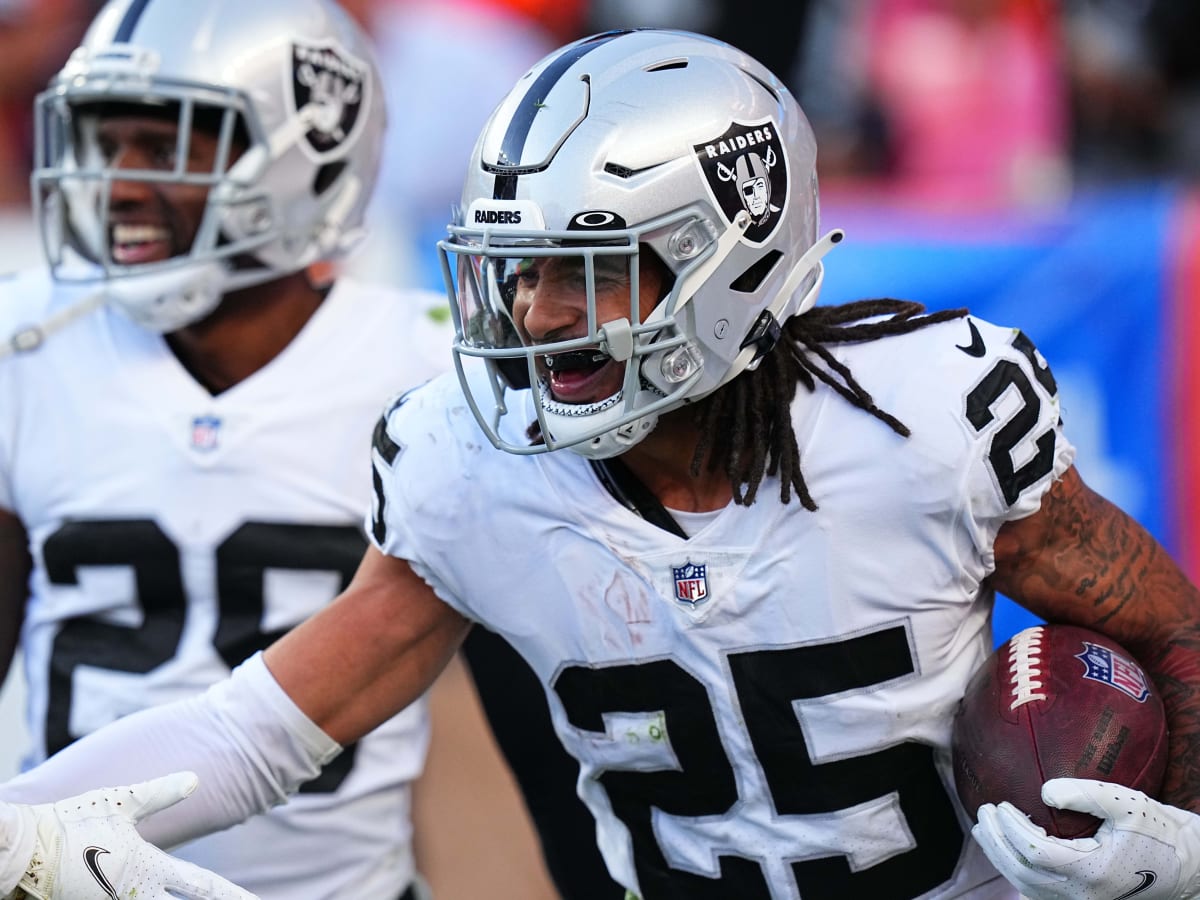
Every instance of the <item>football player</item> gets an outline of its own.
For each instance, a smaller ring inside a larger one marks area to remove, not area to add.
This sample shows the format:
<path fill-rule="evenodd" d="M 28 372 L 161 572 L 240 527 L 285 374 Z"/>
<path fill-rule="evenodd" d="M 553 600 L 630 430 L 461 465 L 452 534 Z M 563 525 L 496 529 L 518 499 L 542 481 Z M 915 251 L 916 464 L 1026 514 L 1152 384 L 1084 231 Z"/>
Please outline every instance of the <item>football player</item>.
<path fill-rule="evenodd" d="M 579 793 L 595 817 L 597 841 L 614 879 L 639 898 L 965 897 L 1195 897 L 1200 885 L 1200 800 L 1192 750 L 1200 714 L 1200 595 L 1148 533 L 1080 480 L 1052 372 L 1027 335 L 951 310 L 933 314 L 895 299 L 816 307 L 825 257 L 843 235 L 819 229 L 814 137 L 802 112 L 772 72 L 729 45 L 686 33 L 650 30 L 601 34 L 564 47 L 534 67 L 499 106 L 477 141 L 459 212 L 441 246 L 454 315 L 456 371 L 396 400 L 376 436 L 372 545 L 343 595 L 199 698 L 138 713 L 95 733 L 4 788 L 4 814 L 56 825 L 45 807 L 27 807 L 89 785 L 98 768 L 115 783 L 195 769 L 201 785 L 192 798 L 151 818 L 166 841 L 230 824 L 262 807 L 266 788 L 287 790 L 420 696 L 476 621 L 517 647 L 543 685 L 559 739 L 580 764 Z M 969 677 L 991 650 L 990 610 L 998 588 L 1044 618 L 1099 629 L 1134 651 L 1164 689 L 1172 726 L 1172 760 L 1161 802 L 1087 781 L 1051 781 L 1046 799 L 1105 819 L 1095 839 L 1053 840 L 1009 807 L 984 807 L 974 831 L 952 788 L 948 745 L 953 711 Z M 15 836 L 0 854 L 0 871 L 19 869 L 29 845 Z M 759 172 L 762 190 L 742 191 L 738 171 Z M 92 846 L 110 846 L 102 820 L 91 829 Z M 64 855 L 53 871 L 77 872 L 80 863 Z"/>
<path fill-rule="evenodd" d="M 32 269 L 0 287 L 0 338 L 15 334 L 21 351 L 0 361 L 0 672 L 7 668 L 19 627 L 27 677 L 32 764 L 131 711 L 197 692 L 333 598 L 348 583 L 366 546 L 361 517 L 370 504 L 369 434 L 388 398 L 448 368 L 450 332 L 427 314 L 444 306 L 438 294 L 408 296 L 339 277 L 329 270 L 359 239 L 380 160 L 385 110 L 372 47 L 345 12 L 329 0 L 114 1 L 100 11 L 85 39 L 37 103 L 39 146 L 33 185 L 52 277 Z M 294 804 L 178 851 L 269 899 L 409 896 L 414 890 L 410 784 L 421 770 L 428 738 L 425 704 L 418 702 L 305 781 Z"/>

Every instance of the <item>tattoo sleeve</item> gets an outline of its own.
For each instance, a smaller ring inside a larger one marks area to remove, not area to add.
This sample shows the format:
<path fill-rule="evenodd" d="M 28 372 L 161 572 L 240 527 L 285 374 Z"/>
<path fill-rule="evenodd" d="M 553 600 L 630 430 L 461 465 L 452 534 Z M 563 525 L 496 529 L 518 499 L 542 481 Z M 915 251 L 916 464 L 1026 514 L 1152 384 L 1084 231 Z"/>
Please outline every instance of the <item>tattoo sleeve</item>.
<path fill-rule="evenodd" d="M 1038 513 L 1002 526 L 995 543 L 996 569 L 991 579 L 994 587 L 1049 622 L 1065 622 L 1105 633 L 1129 649 L 1154 679 L 1165 702 L 1170 728 L 1170 761 L 1160 800 L 1200 813 L 1200 592 L 1152 535 L 1123 511 L 1087 487 L 1073 467 L 1046 493 Z"/>

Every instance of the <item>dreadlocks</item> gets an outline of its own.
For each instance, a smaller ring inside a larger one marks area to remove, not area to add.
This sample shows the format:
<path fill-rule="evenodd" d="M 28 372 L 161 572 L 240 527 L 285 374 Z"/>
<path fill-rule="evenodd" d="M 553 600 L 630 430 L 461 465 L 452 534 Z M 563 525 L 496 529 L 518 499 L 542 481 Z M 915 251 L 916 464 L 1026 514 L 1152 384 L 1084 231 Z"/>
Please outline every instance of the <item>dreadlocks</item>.
<path fill-rule="evenodd" d="M 902 422 L 876 406 L 870 394 L 860 385 L 846 366 L 837 361 L 827 345 L 871 341 L 883 337 L 908 333 L 934 324 L 968 315 L 965 308 L 926 313 L 921 303 L 891 299 L 875 299 L 815 308 L 786 322 L 783 337 L 754 371 L 746 371 L 696 405 L 695 416 L 701 437 L 692 460 L 691 471 L 698 476 L 707 459 L 708 471 L 723 470 L 730 481 L 736 503 L 753 504 L 764 476 L 780 476 L 782 503 L 789 503 L 793 489 L 805 509 L 817 509 L 801 473 L 799 448 L 791 422 L 790 408 L 798 382 L 813 392 L 819 379 L 848 401 L 888 425 L 897 434 L 907 437 L 910 431 Z"/>

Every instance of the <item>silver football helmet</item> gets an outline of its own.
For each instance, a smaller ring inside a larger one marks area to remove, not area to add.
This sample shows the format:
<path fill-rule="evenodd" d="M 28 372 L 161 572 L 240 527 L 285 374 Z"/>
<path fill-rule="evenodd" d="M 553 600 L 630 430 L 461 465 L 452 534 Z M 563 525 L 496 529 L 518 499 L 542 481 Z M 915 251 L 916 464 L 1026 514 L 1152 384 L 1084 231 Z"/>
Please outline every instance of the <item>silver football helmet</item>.
<path fill-rule="evenodd" d="M 439 246 L 456 325 L 455 360 L 471 408 L 493 444 L 513 453 L 533 453 L 565 447 L 595 459 L 617 455 L 647 436 L 663 413 L 704 397 L 756 363 L 779 336 L 781 324 L 815 304 L 823 271 L 820 259 L 843 235 L 835 230 L 819 240 L 815 137 L 803 112 L 779 80 L 747 54 L 714 39 L 679 31 L 640 30 L 600 34 L 568 45 L 538 63 L 497 107 L 476 144 L 457 215 Z M 587 334 L 559 334 L 553 342 L 522 341 L 513 314 L 514 283 L 535 259 L 570 256 L 587 296 Z M 552 370 L 613 364 L 625 365 L 620 390 L 598 402 L 566 402 L 550 388 Z M 628 318 L 599 322 L 595 289 L 616 258 L 624 261 L 631 290 Z M 501 436 L 500 422 L 510 414 L 510 390 L 529 386 L 544 444 L 532 446 Z M 636 288 L 649 251 L 669 270 L 669 287 L 646 316 Z M 473 391 L 463 363 L 465 357 L 481 357 L 488 372 L 486 389 Z"/>
<path fill-rule="evenodd" d="M 225 293 L 296 272 L 315 262 L 340 258 L 358 242 L 377 173 L 386 114 L 370 40 L 343 9 L 330 0 L 110 0 L 99 12 L 81 44 L 36 103 L 37 137 L 32 186 L 47 258 L 57 279 L 99 281 L 108 299 L 148 328 L 167 333 L 209 315 Z M 207 202 L 192 245 L 166 260 L 134 263 L 114 259 L 111 214 L 113 181 L 207 186 Z M 172 160 L 156 168 L 114 168 L 97 145 L 97 122 L 111 109 L 130 110 L 130 104 L 178 122 L 178 144 Z M 188 162 L 192 134 L 201 128 L 219 138 L 212 168 L 197 172 Z"/>

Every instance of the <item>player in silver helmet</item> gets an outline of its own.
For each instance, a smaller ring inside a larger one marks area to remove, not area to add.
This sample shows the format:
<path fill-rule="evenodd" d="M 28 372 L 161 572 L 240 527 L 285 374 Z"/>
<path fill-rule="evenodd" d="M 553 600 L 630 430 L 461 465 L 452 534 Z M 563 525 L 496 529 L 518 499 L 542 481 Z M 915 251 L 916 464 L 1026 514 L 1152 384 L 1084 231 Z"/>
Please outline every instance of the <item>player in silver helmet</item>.
<path fill-rule="evenodd" d="M 203 3 L 113 2 L 102 8 L 81 43 L 37 102 L 37 146 L 33 177 L 34 201 L 51 265 L 57 279 L 104 285 L 108 299 L 141 325 L 166 334 L 205 317 L 230 293 L 343 257 L 363 235 L 363 216 L 377 176 L 385 119 L 381 87 L 370 42 L 350 17 L 333 3 L 271 1 L 250 5 L 212 1 Z M 113 188 L 133 181 L 149 192 L 183 184 L 198 190 L 202 203 L 187 229 L 169 221 L 131 227 L 113 223 L 126 201 Z M 160 118 L 176 140 L 160 157 L 122 166 L 122 181 L 113 180 L 113 142 L 100 127 L 117 112 Z"/>

